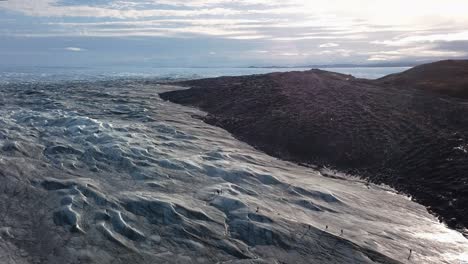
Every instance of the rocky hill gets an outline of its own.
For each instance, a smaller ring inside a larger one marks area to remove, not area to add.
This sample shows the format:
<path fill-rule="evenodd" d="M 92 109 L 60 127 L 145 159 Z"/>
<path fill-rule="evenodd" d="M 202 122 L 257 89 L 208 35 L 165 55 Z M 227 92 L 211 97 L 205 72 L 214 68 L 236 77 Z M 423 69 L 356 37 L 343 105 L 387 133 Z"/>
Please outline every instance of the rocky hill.
<path fill-rule="evenodd" d="M 400 191 L 405 192 L 437 214 L 452 227 L 468 227 L 468 118 L 468 105 L 456 99 L 442 98 L 418 89 L 403 89 L 380 85 L 396 79 L 397 75 L 374 81 L 353 78 L 352 76 L 317 70 L 303 72 L 275 73 L 270 74 L 236 77 L 225 77 L 190 81 L 179 84 L 193 88 L 160 94 L 163 99 L 182 104 L 198 107 L 209 113 L 203 119 L 210 124 L 222 127 L 240 139 L 271 155 L 296 162 L 319 166 L 327 166 L 365 177 L 375 182 L 388 184 Z M 422 66 L 401 75 L 402 76 L 435 66 Z"/>
<path fill-rule="evenodd" d="M 404 88 L 415 88 L 440 94 L 463 98 L 468 98 L 468 60 L 447 60 L 418 66 L 404 72 L 386 76 L 378 80 L 377 83 L 381 85 Z"/>

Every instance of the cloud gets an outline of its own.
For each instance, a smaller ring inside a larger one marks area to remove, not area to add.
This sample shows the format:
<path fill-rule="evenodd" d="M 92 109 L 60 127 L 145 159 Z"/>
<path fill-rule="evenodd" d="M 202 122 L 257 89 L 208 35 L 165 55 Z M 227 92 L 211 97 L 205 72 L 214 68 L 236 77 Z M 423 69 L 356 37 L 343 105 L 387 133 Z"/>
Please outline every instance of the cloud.
<path fill-rule="evenodd" d="M 435 58 L 433 59 L 441 58 L 459 58 L 464 57 L 468 55 L 468 51 L 442 50 L 438 49 L 437 46 L 431 45 L 423 45 L 415 47 L 400 48 L 395 50 L 385 51 L 370 52 L 369 55 L 368 61 L 395 61 L 404 59 L 407 60 L 417 60 Z"/>
<path fill-rule="evenodd" d="M 67 47 L 65 48 L 64 49 L 64 50 L 74 52 L 81 52 L 86 50 L 78 47 Z"/>
<path fill-rule="evenodd" d="M 444 50 L 440 49 L 441 43 L 448 43 L 468 41 L 468 17 L 465 13 L 468 8 L 468 0 L 400 0 L 386 1 L 364 0 L 354 1 L 342 0 L 140 0 L 12 0 L 0 3 L 0 15 L 6 27 L 0 27 L 0 37 L 35 38 L 31 43 L 46 38 L 78 38 L 83 39 L 108 38 L 106 47 L 122 39 L 136 39 L 148 41 L 158 39 L 174 39 L 180 43 L 197 40 L 209 42 L 215 39 L 225 41 L 226 45 L 215 51 L 223 55 L 235 50 L 240 43 L 249 43 L 246 57 L 251 60 L 276 56 L 284 60 L 305 57 L 326 62 L 336 59 L 348 62 L 355 62 L 361 60 L 396 60 L 416 56 L 413 52 L 419 53 L 418 57 L 454 57 L 465 54 L 468 47 L 444 45 Z M 76 52 L 85 51 L 81 48 L 67 47 L 67 51 Z M 69 45 L 81 45 L 79 41 Z"/>
<path fill-rule="evenodd" d="M 285 56 L 299 56 L 302 54 L 290 52 L 285 52 L 278 55 Z"/>
<path fill-rule="evenodd" d="M 130 0 L 102 0 L 94 1 L 84 0 L 80 1 L 74 0 L 16 0 L 0 3 L 0 9 L 34 17 L 44 17 L 46 22 L 43 27 L 15 32 L 9 31 L 9 35 L 26 36 L 96 36 L 109 37 L 113 36 L 184 37 L 199 35 L 219 36 L 231 39 L 258 39 L 267 38 L 279 41 L 289 41 L 350 39 L 365 39 L 373 33 L 381 33 L 403 28 L 408 31 L 431 29 L 441 25 L 454 24 L 461 28 L 468 26 L 468 19 L 461 10 L 468 10 L 468 1 L 450 0 L 443 3 L 436 0 L 414 0 L 410 2 L 401 0 L 387 2 L 368 0 L 361 0 L 359 6 L 354 2 L 346 0 L 308 0 L 285 0 L 280 2 L 273 0 L 149 0 L 142 1 Z M 374 39 L 375 43 L 390 44 L 394 40 Z M 337 43 L 318 44 L 319 48 L 330 48 Z M 411 41 L 412 36 L 408 36 L 403 41 Z M 408 6 L 419 7 L 414 9 L 407 8 Z M 399 10 L 391 13 L 390 10 Z M 360 6 L 366 6 L 365 10 Z"/>
<path fill-rule="evenodd" d="M 468 31 L 462 31 L 458 32 L 455 32 L 440 34 L 413 35 L 394 39 L 390 40 L 378 41 L 371 42 L 375 44 L 380 44 L 390 46 L 404 46 L 416 43 L 433 42 L 443 41 L 447 42 L 456 41 L 468 41 Z"/>
<path fill-rule="evenodd" d="M 321 55 L 335 55 L 343 57 L 348 57 L 352 55 L 353 54 L 353 50 L 345 49 L 337 49 L 333 50 L 327 50 L 321 51 L 316 54 Z"/>
<path fill-rule="evenodd" d="M 327 48 L 338 47 L 339 45 L 340 44 L 332 43 L 324 43 L 326 44 L 321 44 L 320 43 L 319 48 Z"/>

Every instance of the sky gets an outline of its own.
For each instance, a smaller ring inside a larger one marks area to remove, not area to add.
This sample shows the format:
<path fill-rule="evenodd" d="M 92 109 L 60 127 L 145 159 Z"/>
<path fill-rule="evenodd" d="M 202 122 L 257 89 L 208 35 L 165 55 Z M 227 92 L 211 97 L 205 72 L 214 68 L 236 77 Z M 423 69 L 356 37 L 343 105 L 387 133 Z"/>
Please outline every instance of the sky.
<path fill-rule="evenodd" d="M 415 63 L 447 59 L 468 58 L 468 0 L 460 0 L 288 0 L 95 0 L 0 0 L 0 66 L 79 66 L 134 65 L 164 67 L 233 67 L 278 65 L 289 66 L 350 63 L 355 64 L 390 63 Z"/>

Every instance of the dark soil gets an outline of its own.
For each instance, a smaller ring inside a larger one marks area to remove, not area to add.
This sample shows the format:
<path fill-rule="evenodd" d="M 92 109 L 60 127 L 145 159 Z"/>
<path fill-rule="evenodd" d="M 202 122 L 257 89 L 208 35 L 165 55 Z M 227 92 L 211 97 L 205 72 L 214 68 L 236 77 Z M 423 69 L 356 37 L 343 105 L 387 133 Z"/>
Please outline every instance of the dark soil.
<path fill-rule="evenodd" d="M 411 196 L 437 215 L 451 227 L 457 228 L 468 227 L 468 103 L 454 98 L 443 98 L 415 89 L 401 89 L 381 86 L 379 82 L 354 78 L 350 76 L 318 70 L 237 77 L 226 77 L 189 81 L 180 83 L 192 89 L 161 93 L 161 98 L 177 103 L 198 107 L 209 113 L 204 119 L 208 123 L 224 128 L 240 139 L 273 156 L 297 162 L 330 167 L 365 177 L 376 183 L 385 183 Z"/>
<path fill-rule="evenodd" d="M 456 97 L 468 99 L 468 60 L 448 60 L 427 64 L 421 65 L 413 68 L 402 73 L 394 74 L 382 78 L 376 81 L 382 85 L 400 88 L 415 88 L 440 94 Z"/>

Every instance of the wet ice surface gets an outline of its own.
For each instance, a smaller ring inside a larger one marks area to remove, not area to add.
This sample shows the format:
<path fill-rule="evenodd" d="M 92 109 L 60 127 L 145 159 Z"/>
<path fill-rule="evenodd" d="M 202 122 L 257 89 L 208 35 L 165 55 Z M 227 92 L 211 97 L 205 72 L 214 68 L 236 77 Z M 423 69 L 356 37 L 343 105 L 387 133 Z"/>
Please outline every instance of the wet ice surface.
<path fill-rule="evenodd" d="M 468 258 L 468 242 L 461 234 L 442 225 L 421 206 L 387 188 L 373 185 L 368 187 L 362 181 L 326 171 L 313 170 L 270 157 L 235 139 L 222 129 L 210 126 L 193 117 L 205 114 L 197 110 L 162 101 L 157 94 L 177 87 L 157 85 L 152 81 L 76 82 L 49 84 L 1 85 L 0 115 L 0 263 L 394 263 L 457 263 Z"/>

